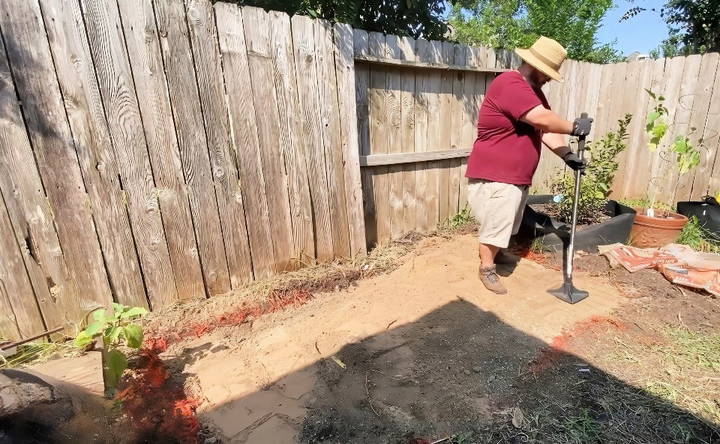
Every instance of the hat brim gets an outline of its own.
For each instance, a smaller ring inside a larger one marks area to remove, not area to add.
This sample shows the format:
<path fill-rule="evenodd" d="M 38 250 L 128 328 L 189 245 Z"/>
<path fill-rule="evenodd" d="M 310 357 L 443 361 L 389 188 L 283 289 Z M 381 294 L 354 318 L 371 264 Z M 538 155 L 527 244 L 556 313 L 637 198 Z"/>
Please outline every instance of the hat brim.
<path fill-rule="evenodd" d="M 563 78 L 561 74 L 557 71 L 553 69 L 549 66 L 533 55 L 530 51 L 526 49 L 516 48 L 515 53 L 519 56 L 526 62 L 532 66 L 545 74 L 554 80 L 559 82 L 563 82 Z"/>

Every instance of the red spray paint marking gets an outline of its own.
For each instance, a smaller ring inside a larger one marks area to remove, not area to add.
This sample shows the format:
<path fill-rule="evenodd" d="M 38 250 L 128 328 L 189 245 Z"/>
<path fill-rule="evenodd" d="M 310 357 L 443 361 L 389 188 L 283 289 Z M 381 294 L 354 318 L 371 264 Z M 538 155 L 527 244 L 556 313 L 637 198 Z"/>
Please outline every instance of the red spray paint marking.
<path fill-rule="evenodd" d="M 127 382 L 127 387 L 118 394 L 123 403 L 123 408 L 135 427 L 138 442 L 176 441 L 193 444 L 198 442 L 198 433 L 200 425 L 195 411 L 199 404 L 196 400 L 187 398 L 182 387 L 173 384 L 167 367 L 158 355 L 167 349 L 169 345 L 191 337 L 200 337 L 220 327 L 238 325 L 246 322 L 248 318 L 279 311 L 290 305 L 303 305 L 314 296 L 305 290 L 272 291 L 267 302 L 220 315 L 213 320 L 189 325 L 176 332 L 170 332 L 163 336 L 149 337 L 145 339 L 145 347 L 142 351 L 142 363 L 135 376 Z"/>
<path fill-rule="evenodd" d="M 585 320 L 577 322 L 571 329 L 555 337 L 551 342 L 548 347 L 542 349 L 538 356 L 529 364 L 529 371 L 536 376 L 545 371 L 555 366 L 562 356 L 570 352 L 572 338 L 576 337 L 595 328 L 613 328 L 623 330 L 627 328 L 624 324 L 612 318 L 601 316 L 593 316 Z"/>

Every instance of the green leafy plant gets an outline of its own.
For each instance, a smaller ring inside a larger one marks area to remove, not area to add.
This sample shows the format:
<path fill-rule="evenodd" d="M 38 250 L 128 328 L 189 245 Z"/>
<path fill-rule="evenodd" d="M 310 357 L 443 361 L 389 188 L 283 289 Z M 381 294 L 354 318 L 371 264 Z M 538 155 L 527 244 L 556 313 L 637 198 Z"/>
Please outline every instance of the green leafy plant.
<path fill-rule="evenodd" d="M 123 345 L 131 348 L 138 349 L 143 345 L 143 330 L 141 326 L 134 322 L 148 313 L 146 309 L 141 307 L 130 307 L 116 303 L 112 303 L 113 310 L 109 313 L 104 309 L 98 309 L 92 313 L 93 321 L 83 330 L 79 332 L 74 341 L 75 345 L 81 349 L 85 349 L 95 342 L 96 338 L 101 337 L 102 341 L 103 376 L 106 396 L 110 397 L 114 396 L 115 389 L 128 364 L 127 356 L 118 348 Z"/>
<path fill-rule="evenodd" d="M 693 216 L 683 228 L 677 242 L 692 247 L 694 250 L 704 252 L 720 253 L 720 239 L 715 235 L 701 226 L 696 216 Z"/>
<path fill-rule="evenodd" d="M 603 218 L 614 178 L 618 168 L 617 156 L 627 148 L 628 128 L 632 118 L 632 114 L 627 114 L 619 120 L 617 129 L 608 133 L 598 141 L 591 144 L 587 149 L 591 155 L 591 159 L 585 172 L 581 185 L 580 200 L 578 204 L 578 222 L 583 223 L 592 223 L 597 222 Z M 574 175 L 569 173 L 557 179 L 551 186 L 553 192 L 564 196 L 563 200 L 558 204 L 555 216 L 567 221 L 572 218 L 572 207 L 574 199 Z"/>
<path fill-rule="evenodd" d="M 664 104 L 665 100 L 664 96 L 656 94 L 647 88 L 646 91 L 655 102 L 652 110 L 648 115 L 645 130 L 649 138 L 648 147 L 651 152 L 657 152 L 664 160 L 666 152 L 670 157 L 674 157 L 680 175 L 684 174 L 690 171 L 700 164 L 701 159 L 700 150 L 690 141 L 689 136 L 697 130 L 691 126 L 689 134 L 677 134 L 672 142 L 663 147 L 663 141 L 671 128 L 667 121 L 669 112 L 667 108 Z M 654 193 L 651 197 L 651 204 L 649 208 L 652 210 L 656 199 Z"/>

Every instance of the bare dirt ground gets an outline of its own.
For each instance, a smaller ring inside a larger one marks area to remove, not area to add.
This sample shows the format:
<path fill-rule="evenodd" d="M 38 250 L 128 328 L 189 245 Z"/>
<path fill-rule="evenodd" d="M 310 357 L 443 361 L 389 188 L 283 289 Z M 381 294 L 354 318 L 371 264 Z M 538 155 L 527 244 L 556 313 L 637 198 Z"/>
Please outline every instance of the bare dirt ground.
<path fill-rule="evenodd" d="M 371 265 L 333 269 L 330 281 L 301 280 L 272 291 L 267 301 L 248 299 L 246 295 L 213 300 L 154 315 L 147 327 L 149 343 L 158 353 L 138 357 L 133 365 L 147 369 L 161 363 L 168 371 L 143 371 L 129 379 L 130 386 L 172 385 L 172 391 L 137 391 L 127 404 L 136 412 L 149 409 L 168 393 L 182 412 L 191 414 L 195 407 L 199 424 L 183 421 L 156 426 L 153 435 L 127 435 L 128 442 L 191 442 L 195 433 L 199 442 L 276 443 L 432 443 L 445 438 L 452 443 L 519 442 L 720 442 L 720 306 L 707 294 L 678 289 L 653 272 L 631 274 L 609 268 L 604 258 L 590 255 L 577 260 L 576 286 L 591 291 L 591 297 L 576 305 L 567 305 L 546 293 L 561 283 L 560 272 L 526 259 L 502 271 L 510 294 L 501 296 L 488 293 L 477 280 L 476 240 L 470 235 L 425 238 L 413 249 L 404 246 L 392 258 L 401 265 L 392 272 L 363 279 Z M 138 415 L 139 420 L 162 423 L 162 410 L 152 418 Z M 134 427 L 131 412 L 125 426 Z M 182 434 L 173 434 L 178 427 L 186 427 Z M 186 399 L 174 398 L 184 389 Z"/>

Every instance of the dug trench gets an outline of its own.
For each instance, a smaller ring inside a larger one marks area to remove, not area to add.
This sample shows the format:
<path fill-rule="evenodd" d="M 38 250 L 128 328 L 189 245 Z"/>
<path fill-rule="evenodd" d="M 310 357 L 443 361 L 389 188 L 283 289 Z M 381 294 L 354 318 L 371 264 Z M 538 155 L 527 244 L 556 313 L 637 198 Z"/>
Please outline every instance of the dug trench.
<path fill-rule="evenodd" d="M 194 318 L 155 315 L 149 327 L 150 343 L 169 373 L 163 378 L 185 391 L 185 398 L 173 400 L 192 417 L 181 425 L 170 425 L 182 442 L 195 432 L 199 442 L 278 443 L 303 442 L 354 443 L 425 443 L 448 437 L 457 442 L 561 442 L 656 442 L 661 441 L 709 442 L 720 438 L 711 404 L 720 398 L 716 388 L 705 393 L 709 408 L 665 396 L 646 381 L 662 379 L 659 356 L 641 351 L 650 343 L 660 351 L 667 340 L 666 329 L 678 321 L 670 312 L 680 312 L 683 325 L 689 330 L 717 334 L 720 322 L 717 301 L 704 294 L 673 289 L 661 295 L 655 288 L 636 286 L 631 298 L 610 282 L 611 271 L 597 256 L 579 261 L 576 285 L 591 292 L 591 298 L 573 307 L 554 299 L 545 292 L 560 283 L 560 273 L 525 259 L 512 269 L 503 270 L 510 294 L 498 297 L 483 290 L 476 277 L 475 239 L 469 235 L 425 239 L 402 258 L 400 267 L 389 273 L 365 279 L 336 292 L 318 293 L 300 289 L 260 305 L 247 305 L 234 317 L 225 315 L 227 304 L 217 303 Z M 152 427 L 144 427 L 146 442 L 174 436 L 157 417 Z M 637 353 L 637 362 L 622 361 L 620 353 Z M 151 404 L 159 394 L 146 393 Z"/>

